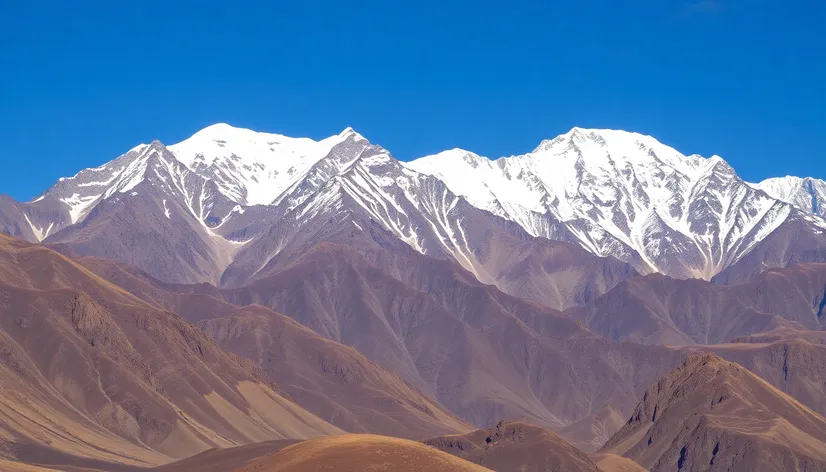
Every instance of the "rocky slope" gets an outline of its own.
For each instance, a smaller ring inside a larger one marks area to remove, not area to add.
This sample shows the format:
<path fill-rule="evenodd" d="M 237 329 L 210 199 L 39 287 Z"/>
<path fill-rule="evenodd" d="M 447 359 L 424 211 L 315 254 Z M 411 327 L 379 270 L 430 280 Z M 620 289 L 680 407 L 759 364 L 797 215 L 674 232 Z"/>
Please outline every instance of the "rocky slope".
<path fill-rule="evenodd" d="M 320 335 L 286 316 L 259 305 L 236 306 L 223 301 L 218 290 L 207 285 L 178 287 L 165 284 L 133 268 L 104 259 L 83 258 L 79 261 L 86 267 L 149 303 L 161 308 L 180 313 L 184 319 L 196 325 L 224 349 L 254 362 L 265 376 L 278 384 L 278 388 L 307 410 L 349 432 L 366 432 L 418 439 L 440 434 L 468 431 L 470 427 L 432 399 L 413 388 L 394 373 L 369 360 L 356 350 Z M 176 290 L 190 290 L 197 293 Z"/>
<path fill-rule="evenodd" d="M 594 450 L 623 425 L 647 383 L 669 371 L 691 352 L 713 352 L 749 367 L 764 379 L 818 411 L 826 411 L 823 380 L 826 370 L 816 360 L 823 347 L 794 340 L 801 332 L 777 333 L 768 342 L 759 336 L 754 342 L 668 349 L 613 342 L 593 336 L 556 311 L 509 296 L 479 282 L 470 274 L 451 262 L 403 252 L 404 244 L 390 252 L 326 244 L 312 250 L 250 286 L 227 291 L 206 285 L 171 287 L 128 267 L 97 259 L 82 259 L 85 265 L 139 296 L 168 309 L 184 309 L 185 317 L 193 321 L 227 317 L 236 307 L 217 298 L 243 306 L 252 303 L 265 304 L 316 330 L 322 336 L 360 349 L 373 362 L 398 373 L 407 382 L 427 393 L 457 414 L 483 428 L 497 423 L 501 418 L 523 418 L 552 428 L 584 450 Z M 245 322 L 226 339 L 226 346 L 259 361 L 270 342 L 270 321 Z M 307 379 L 313 376 L 275 363 L 265 367 L 273 375 Z M 467 336 L 444 335 L 449 327 L 460 328 Z M 316 373 L 320 364 L 295 362 Z M 287 344 L 281 352 L 303 352 Z M 817 281 L 803 271 L 801 280 Z M 365 260 L 367 253 L 382 269 Z M 232 325 L 226 320 L 218 325 Z"/>
<path fill-rule="evenodd" d="M 415 439 L 421 439 L 430 435 L 469 431 L 470 425 L 459 419 L 439 404 L 412 388 L 399 377 L 371 361 L 356 350 L 323 337 L 287 317 L 260 306 L 253 305 L 237 309 L 222 318 L 204 320 L 197 325 L 225 350 L 255 361 L 269 378 L 278 382 L 279 388 L 305 408 L 327 421 L 349 432 L 378 434 Z"/>
<path fill-rule="evenodd" d="M 799 253 L 814 249 L 797 243 L 801 237 L 813 237 L 823 249 L 824 224 L 822 220 L 770 196 L 741 180 L 730 166 L 719 157 L 686 156 L 648 136 L 620 131 L 576 128 L 554 139 L 544 141 L 531 153 L 492 160 L 458 148 L 408 163 L 409 168 L 441 178 L 455 193 L 465 196 L 472 204 L 518 223 L 532 235 L 574 241 L 598 255 L 608 255 L 633 264 L 641 273 L 658 272 L 678 278 L 711 278 L 729 268 L 747 263 L 743 262 L 760 242 L 785 256 L 774 259 L 762 258 L 769 267 L 784 266 Z M 728 275 L 728 281 L 749 276 L 743 268 Z"/>
<path fill-rule="evenodd" d="M 632 459 L 650 471 L 676 470 L 680 471 L 717 470 L 805 471 L 826 470 L 826 419 L 784 394 L 739 365 L 725 361 L 713 355 L 694 356 L 650 387 L 628 422 L 603 448 L 603 452 L 613 452 Z"/>
<path fill-rule="evenodd" d="M 649 344 L 687 345 L 692 344 L 716 344 L 728 342 L 738 337 L 774 330 L 823 330 L 826 317 L 826 264 L 799 264 L 786 268 L 766 271 L 749 282 L 741 285 L 723 286 L 698 280 L 678 280 L 659 275 L 652 275 L 627 279 L 604 295 L 584 306 L 566 310 L 567 314 L 583 322 L 595 332 L 616 340 L 627 340 Z"/>
<path fill-rule="evenodd" d="M 400 374 L 404 380 L 434 397 L 457 414 L 479 426 L 490 426 L 504 417 L 526 419 L 553 428 L 584 450 L 596 449 L 623 424 L 642 392 L 641 388 L 679 363 L 684 356 L 702 349 L 746 365 L 764 379 L 818 411 L 826 411 L 822 378 L 826 373 L 813 359 L 821 355 L 819 346 L 795 341 L 799 330 L 768 342 L 758 338 L 755 342 L 665 349 L 612 342 L 593 336 L 556 311 L 511 297 L 481 283 L 454 263 L 418 255 L 396 258 L 377 250 L 371 256 L 383 269 L 368 263 L 362 253 L 349 246 L 327 244 L 318 247 L 259 282 L 243 288 L 224 291 L 210 286 L 170 286 L 148 278 L 138 279 L 130 269 L 97 259 L 98 272 L 131 291 L 168 308 L 189 307 L 187 319 L 198 320 L 227 316 L 235 307 L 217 302 L 215 296 L 242 306 L 252 303 L 265 304 L 316 330 L 319 334 L 361 350 L 370 360 Z M 457 344 L 457 338 L 443 332 L 452 325 L 474 335 Z M 258 359 L 260 348 L 240 343 Z M 263 323 L 250 331 L 264 334 L 267 328 Z M 813 280 L 812 287 L 818 285 L 804 270 L 802 280 Z M 552 378 L 567 380 L 551 384 Z M 92 269 L 92 259 L 83 260 Z M 455 383 L 441 384 L 450 378 Z"/>
<path fill-rule="evenodd" d="M 68 259 L 44 247 L 0 235 L 0 401 L 3 405 L 0 423 L 0 456 L 45 464 L 89 466 L 112 464 L 143 466 L 163 463 L 215 446 L 226 446 L 284 437 L 303 438 L 340 431 L 273 390 L 253 364 L 225 352 L 197 328 L 184 322 L 176 315 L 147 304 Z"/>
<path fill-rule="evenodd" d="M 506 418 L 524 419 L 547 427 L 560 428 L 595 415 L 601 417 L 605 408 L 629 412 L 647 382 L 671 369 L 683 354 L 674 349 L 613 343 L 597 336 L 558 311 L 502 293 L 494 287 L 479 283 L 471 274 L 451 262 L 422 256 L 402 259 L 407 264 L 396 271 L 406 274 L 404 282 L 371 264 L 357 250 L 343 245 L 321 244 L 283 269 L 244 287 L 230 290 L 204 286 L 180 286 L 175 289 L 218 296 L 236 305 L 260 304 L 285 314 L 323 336 L 359 350 L 365 357 L 400 375 L 408 383 L 437 400 L 455 414 L 477 426 L 488 426 Z M 591 426 L 581 426 L 589 434 L 577 434 L 592 448 L 616 429 L 600 433 L 600 419 Z"/>

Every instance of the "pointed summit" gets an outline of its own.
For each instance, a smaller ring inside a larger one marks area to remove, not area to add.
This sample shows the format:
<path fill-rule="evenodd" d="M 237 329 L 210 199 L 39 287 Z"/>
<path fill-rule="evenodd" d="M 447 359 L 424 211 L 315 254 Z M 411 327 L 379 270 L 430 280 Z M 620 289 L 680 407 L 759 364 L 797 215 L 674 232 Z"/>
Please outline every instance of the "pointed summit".
<path fill-rule="evenodd" d="M 594 141 L 601 145 L 605 145 L 605 141 L 601 134 L 602 131 L 611 131 L 605 130 L 587 129 L 578 127 L 574 127 L 569 131 L 555 138 L 543 140 L 533 151 L 533 153 L 544 152 L 549 150 L 563 143 L 571 143 L 575 144 L 582 143 L 589 141 Z"/>
<path fill-rule="evenodd" d="M 159 140 L 155 139 L 150 143 L 148 147 L 142 149 L 143 153 L 146 154 L 155 151 L 162 152 L 166 150 L 166 146 Z"/>
<path fill-rule="evenodd" d="M 607 442 L 601 451 L 625 456 L 654 472 L 679 470 L 750 470 L 775 471 L 796 470 L 795 464 L 807 464 L 806 470 L 825 470 L 826 458 L 821 452 L 826 444 L 826 419 L 816 413 L 738 364 L 726 361 L 713 354 L 706 354 L 691 357 L 648 389 L 626 425 Z M 778 425 L 782 425 L 783 434 L 777 435 Z"/>
<path fill-rule="evenodd" d="M 351 127 L 349 126 L 337 135 L 343 140 L 352 139 L 355 141 L 367 141 L 364 136 L 357 132 Z"/>

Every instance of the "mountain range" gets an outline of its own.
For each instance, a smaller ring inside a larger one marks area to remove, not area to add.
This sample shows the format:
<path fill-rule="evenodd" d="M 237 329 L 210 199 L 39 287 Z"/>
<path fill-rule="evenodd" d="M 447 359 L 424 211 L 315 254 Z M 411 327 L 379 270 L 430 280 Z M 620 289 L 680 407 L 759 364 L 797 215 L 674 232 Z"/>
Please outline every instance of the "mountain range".
<path fill-rule="evenodd" d="M 160 470 L 300 470 L 340 461 L 345 449 L 370 462 L 372 450 L 387 451 L 386 463 L 405 468 L 410 459 L 453 470 L 753 470 L 743 456 L 759 450 L 772 470 L 825 470 L 819 447 L 826 442 L 826 335 L 826 181 L 788 177 L 745 183 L 722 158 L 685 155 L 651 137 L 625 131 L 574 129 L 527 153 L 493 160 L 458 148 L 404 163 L 350 128 L 320 141 L 257 132 L 218 123 L 177 144 L 143 143 L 111 161 L 63 179 L 28 203 L 0 195 L 0 258 L 0 458 L 44 468 L 135 471 L 161 465 Z M 733 414 L 746 419 L 734 427 L 723 424 Z"/>
<path fill-rule="evenodd" d="M 253 280 L 278 258 L 287 258 L 295 247 L 343 237 L 342 233 L 382 232 L 424 254 L 457 262 L 484 283 L 495 284 L 507 292 L 561 309 L 585 302 L 632 274 L 660 273 L 675 278 L 696 278 L 726 283 L 745 282 L 766 269 L 802 262 L 824 262 L 823 198 L 826 182 L 810 179 L 782 178 L 755 184 L 745 183 L 721 157 L 686 156 L 648 136 L 621 131 L 576 129 L 539 145 L 532 153 L 491 160 L 463 150 L 452 150 L 404 163 L 351 129 L 321 141 L 255 132 L 218 123 L 169 148 L 157 141 L 136 147 L 112 161 L 61 180 L 32 202 L 0 201 L 0 222 L 5 233 L 66 248 L 80 255 L 92 255 L 129 263 L 167 282 L 237 286 Z M 589 262 L 589 277 L 575 276 L 582 263 L 570 264 L 570 259 Z M 547 253 L 553 253 L 554 264 L 545 263 Z M 500 254 L 518 252 L 518 260 Z"/>

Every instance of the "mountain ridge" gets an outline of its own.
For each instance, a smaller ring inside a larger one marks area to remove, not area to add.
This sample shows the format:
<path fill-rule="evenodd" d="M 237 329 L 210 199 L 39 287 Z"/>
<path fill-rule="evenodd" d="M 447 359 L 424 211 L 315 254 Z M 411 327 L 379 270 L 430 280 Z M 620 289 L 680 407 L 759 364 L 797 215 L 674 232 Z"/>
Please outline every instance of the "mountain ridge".
<path fill-rule="evenodd" d="M 620 454 L 655 472 L 669 470 L 727 470 L 796 471 L 826 470 L 826 454 L 823 445 L 826 440 L 826 419 L 775 388 L 738 364 L 708 354 L 690 357 L 666 376 L 650 386 L 625 426 L 608 441 L 601 451 Z"/>
<path fill-rule="evenodd" d="M 542 238 L 577 245 L 593 256 L 614 258 L 641 273 L 659 272 L 677 278 L 701 278 L 729 284 L 746 281 L 766 268 L 782 267 L 791 263 L 826 261 L 826 222 L 818 212 L 824 205 L 807 203 L 800 193 L 819 185 L 809 178 L 807 187 L 772 191 L 778 184 L 746 184 L 722 158 L 683 154 L 649 136 L 617 130 L 574 129 L 555 138 L 542 141 L 533 152 L 493 160 L 459 149 L 400 163 L 385 149 L 372 143 L 351 128 L 319 141 L 215 124 L 168 148 L 157 141 L 137 146 L 112 161 L 61 180 L 34 201 L 23 203 L 0 199 L 0 230 L 29 240 L 74 246 L 78 253 L 112 258 L 136 265 L 173 283 L 218 282 L 236 257 L 265 236 L 274 224 L 291 225 L 297 234 L 314 219 L 335 217 L 336 211 L 350 211 L 373 221 L 421 253 L 454 259 L 484 282 L 500 284 L 501 268 L 479 260 L 480 240 L 471 241 L 468 234 L 481 226 L 518 235 L 519 239 Z M 171 221 L 159 223 L 177 248 L 158 243 L 146 250 L 174 261 L 165 269 L 137 259 L 124 248 L 95 249 L 103 227 L 140 235 L 144 228 L 121 229 L 116 212 L 131 211 L 137 221 L 152 213 Z M 270 258 L 287 242 L 271 241 Z"/>

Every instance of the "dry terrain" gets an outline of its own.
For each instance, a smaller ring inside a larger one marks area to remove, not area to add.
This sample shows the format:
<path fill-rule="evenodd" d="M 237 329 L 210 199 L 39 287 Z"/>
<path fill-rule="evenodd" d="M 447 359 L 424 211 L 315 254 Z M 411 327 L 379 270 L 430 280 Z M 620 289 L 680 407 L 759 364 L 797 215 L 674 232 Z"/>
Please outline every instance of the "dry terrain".
<path fill-rule="evenodd" d="M 239 469 L 238 472 L 319 472 L 323 471 L 350 472 L 378 471 L 395 472 L 481 472 L 490 470 L 420 443 L 408 440 L 372 435 L 341 435 L 310 440 L 288 447 Z"/>
<path fill-rule="evenodd" d="M 578 472 L 599 472 L 598 468 L 588 456 L 556 434 L 543 428 L 520 422 L 501 422 L 494 428 L 478 430 L 467 434 L 438 437 L 425 441 L 424 443 L 456 456 L 500 472 L 544 472 L 555 471 Z"/>
<path fill-rule="evenodd" d="M 223 447 L 282 438 L 307 438 L 341 431 L 274 391 L 261 371 L 253 363 L 221 350 L 208 336 L 176 315 L 146 303 L 63 256 L 44 247 L 0 235 L 0 417 L 0 457 L 48 465 L 75 466 L 115 470 L 115 464 L 146 467 L 161 464 L 217 446 Z"/>
<path fill-rule="evenodd" d="M 826 471 L 826 419 L 737 364 L 725 361 L 714 355 L 702 355 L 692 357 L 650 387 L 626 425 L 606 443 L 601 452 L 614 453 L 632 459 L 650 471 L 741 471 L 754 470 L 767 471 Z"/>
<path fill-rule="evenodd" d="M 152 469 L 152 472 L 228 472 L 238 469 L 289 446 L 301 442 L 297 440 L 275 440 L 266 442 L 228 448 L 213 448 L 191 457 Z"/>
<path fill-rule="evenodd" d="M 768 331 L 811 330 L 822 330 L 826 325 L 826 264 L 808 263 L 766 271 L 747 283 L 728 286 L 697 280 L 679 280 L 656 274 L 626 279 L 600 297 L 583 306 L 568 309 L 566 313 L 584 323 L 595 332 L 615 340 L 626 340 L 647 344 L 683 345 L 728 343 L 734 339 Z"/>

